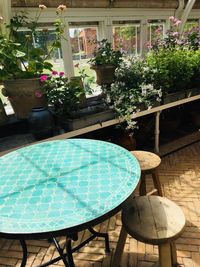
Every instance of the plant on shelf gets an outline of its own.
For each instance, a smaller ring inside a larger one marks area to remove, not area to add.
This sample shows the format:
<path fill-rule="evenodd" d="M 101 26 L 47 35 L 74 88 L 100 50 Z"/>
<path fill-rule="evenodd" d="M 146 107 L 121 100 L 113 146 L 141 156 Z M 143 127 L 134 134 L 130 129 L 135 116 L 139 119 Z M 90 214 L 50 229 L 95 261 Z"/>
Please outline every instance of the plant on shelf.
<path fill-rule="evenodd" d="M 53 24 L 55 33 L 55 39 L 48 48 L 44 45 L 36 46 L 34 43 L 34 38 L 37 38 L 39 32 L 43 37 L 43 41 L 47 40 L 50 34 L 49 30 L 46 26 L 42 28 L 39 22 L 42 13 L 46 10 L 46 5 L 39 5 L 39 9 L 33 20 L 25 12 L 21 12 L 15 15 L 11 20 L 10 25 L 6 25 L 6 30 L 3 31 L 3 18 L 0 19 L 2 26 L 0 33 L 0 76 L 4 83 L 5 88 L 4 93 L 10 100 L 17 117 L 22 118 L 26 118 L 33 107 L 41 106 L 45 105 L 45 98 L 43 95 L 37 98 L 37 91 L 41 91 L 40 79 L 39 78 L 42 73 L 51 71 L 53 66 L 49 61 L 50 57 L 55 50 L 56 49 L 60 48 L 61 42 L 61 38 L 63 38 L 64 27 L 62 18 L 62 14 L 66 7 L 67 6 L 61 5 L 57 8 L 56 13 L 58 17 Z M 22 35 L 21 28 L 25 29 L 26 34 Z M 38 27 L 41 31 L 38 32 Z"/>
<path fill-rule="evenodd" d="M 85 92 L 81 77 L 75 77 L 80 79 L 74 79 L 70 80 L 66 78 L 64 72 L 62 72 L 58 73 L 57 71 L 53 71 L 51 76 L 43 75 L 40 78 L 41 81 L 43 85 L 43 89 L 45 93 L 47 96 L 48 103 L 51 108 L 53 108 L 54 113 L 60 118 L 63 118 L 71 116 L 79 109 L 81 104 L 84 102 L 85 98 Z"/>
<path fill-rule="evenodd" d="M 166 103 L 178 100 L 185 97 L 188 93 L 188 89 L 197 85 L 200 81 L 199 77 L 200 73 L 199 69 L 200 65 L 200 58 L 199 47 L 200 43 L 199 32 L 199 28 L 193 29 L 188 32 L 186 32 L 181 36 L 178 31 L 178 25 L 182 22 L 173 16 L 169 18 L 171 26 L 164 36 L 161 35 L 159 28 L 157 30 L 158 37 L 151 47 L 151 51 L 148 52 L 146 58 L 146 62 L 148 70 L 146 77 L 147 81 L 152 84 L 156 88 L 162 90 L 163 94 L 163 102 Z"/>
<path fill-rule="evenodd" d="M 91 64 L 91 69 L 95 69 L 97 76 L 97 84 L 102 85 L 109 85 L 112 83 L 114 75 L 115 69 L 119 66 L 122 61 L 122 57 L 123 55 L 119 50 L 115 50 L 112 48 L 112 44 L 107 41 L 107 39 L 103 39 L 102 41 L 98 41 L 96 47 L 96 49 L 94 53 L 94 57 L 90 59 L 89 63 Z"/>
<path fill-rule="evenodd" d="M 161 48 L 157 51 L 149 52 L 146 58 L 147 67 L 149 68 L 148 76 L 149 78 L 149 83 L 153 84 L 155 88 L 162 90 L 163 94 L 171 93 L 184 90 L 186 89 L 192 77 L 193 73 L 193 69 L 192 62 L 191 58 L 192 54 L 189 50 L 175 49 L 161 49 Z"/>
<path fill-rule="evenodd" d="M 102 88 L 105 94 L 107 102 L 112 109 L 116 110 L 120 117 L 123 122 L 124 120 L 127 124 L 127 129 L 130 130 L 136 128 L 136 122 L 134 118 L 135 113 L 141 110 L 146 109 L 150 109 L 154 105 L 160 101 L 162 93 L 161 90 L 157 90 L 150 84 L 146 84 L 146 72 L 147 70 L 145 61 L 141 58 L 134 57 L 130 58 L 123 62 L 121 64 L 116 71 L 115 75 L 116 77 L 114 82 L 109 89 L 106 86 Z"/>

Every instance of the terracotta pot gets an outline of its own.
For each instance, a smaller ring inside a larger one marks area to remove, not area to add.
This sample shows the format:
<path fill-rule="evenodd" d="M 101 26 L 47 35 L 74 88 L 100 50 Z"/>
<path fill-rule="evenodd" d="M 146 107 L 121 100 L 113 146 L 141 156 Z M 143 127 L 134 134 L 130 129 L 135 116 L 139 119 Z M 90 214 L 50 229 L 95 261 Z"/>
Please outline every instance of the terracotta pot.
<path fill-rule="evenodd" d="M 128 131 L 124 130 L 118 130 L 114 135 L 112 139 L 113 142 L 125 148 L 130 151 L 135 150 L 136 148 L 136 140 L 133 135 L 133 133 L 129 133 Z"/>
<path fill-rule="evenodd" d="M 1 92 L 6 96 L 7 96 L 11 104 L 17 118 L 22 119 L 28 118 L 29 113 L 31 112 L 32 108 L 39 107 L 43 107 L 47 105 L 47 101 L 46 97 L 42 94 L 42 86 L 39 78 L 31 78 L 33 79 L 28 79 L 8 80 L 4 81 L 4 90 Z"/>
<path fill-rule="evenodd" d="M 115 71 L 116 67 L 111 65 L 92 65 L 90 68 L 94 70 L 95 70 L 97 77 L 96 83 L 99 85 L 109 85 L 113 82 L 114 76 Z"/>

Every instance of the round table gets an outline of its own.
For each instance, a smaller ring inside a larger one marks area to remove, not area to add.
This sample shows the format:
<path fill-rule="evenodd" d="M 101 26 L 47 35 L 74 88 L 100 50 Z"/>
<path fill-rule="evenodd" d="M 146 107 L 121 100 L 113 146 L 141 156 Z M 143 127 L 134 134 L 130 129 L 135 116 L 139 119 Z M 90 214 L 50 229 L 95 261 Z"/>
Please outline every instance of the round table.
<path fill-rule="evenodd" d="M 22 240 L 28 239 L 53 237 L 70 234 L 85 229 L 103 221 L 113 215 L 121 209 L 121 205 L 130 197 L 139 182 L 140 174 L 140 168 L 138 163 L 134 156 L 123 148 L 108 142 L 86 139 L 69 139 L 44 142 L 23 148 L 10 153 L 0 158 L 0 236 Z"/>

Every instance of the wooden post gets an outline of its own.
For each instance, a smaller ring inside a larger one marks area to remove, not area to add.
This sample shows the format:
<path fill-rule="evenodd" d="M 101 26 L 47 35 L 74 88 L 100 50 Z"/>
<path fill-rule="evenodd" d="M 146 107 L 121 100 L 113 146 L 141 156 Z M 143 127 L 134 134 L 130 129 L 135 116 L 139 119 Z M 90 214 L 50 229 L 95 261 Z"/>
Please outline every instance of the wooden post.
<path fill-rule="evenodd" d="M 123 253 L 124 248 L 127 236 L 127 233 L 125 229 L 122 224 L 122 226 L 119 238 L 116 249 L 114 255 L 113 261 L 112 262 L 111 267 L 116 267 L 120 266 L 121 257 Z"/>
<path fill-rule="evenodd" d="M 154 149 L 157 154 L 159 154 L 159 136 L 160 132 L 159 125 L 160 115 L 161 111 L 157 111 L 155 114 L 156 118 L 155 116 L 155 147 Z"/>
<path fill-rule="evenodd" d="M 10 24 L 11 12 L 11 0 L 0 0 L 0 15 L 3 19 L 3 24 L 1 26 L 3 25 L 2 29 L 4 33 L 5 31 L 6 33 L 6 24 Z"/>

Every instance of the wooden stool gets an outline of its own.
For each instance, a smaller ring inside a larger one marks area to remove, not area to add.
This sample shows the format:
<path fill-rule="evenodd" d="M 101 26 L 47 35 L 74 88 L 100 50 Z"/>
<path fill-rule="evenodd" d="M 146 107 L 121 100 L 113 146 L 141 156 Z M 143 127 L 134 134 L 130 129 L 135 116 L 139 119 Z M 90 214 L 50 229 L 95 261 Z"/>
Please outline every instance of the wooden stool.
<path fill-rule="evenodd" d="M 153 192 L 157 191 L 158 195 L 162 196 L 162 191 L 161 187 L 157 170 L 157 167 L 160 165 L 161 161 L 160 157 L 153 153 L 145 151 L 139 151 L 135 150 L 130 152 L 135 156 L 138 161 L 140 165 L 141 171 L 141 180 L 139 188 L 139 192 L 140 196 L 145 195 L 147 194 L 146 187 L 146 176 L 147 174 L 151 174 L 153 179 L 153 183 L 155 188 L 152 193 L 155 193 Z"/>
<path fill-rule="evenodd" d="M 126 203 L 124 208 L 122 212 L 122 222 L 123 224 L 118 243 L 115 253 L 113 262 L 111 267 L 118 267 L 120 262 L 121 257 L 125 243 L 127 233 L 137 240 L 145 243 L 154 245 L 158 245 L 159 251 L 159 259 L 160 267 L 169 267 L 176 266 L 177 262 L 176 248 L 174 241 L 180 236 L 184 229 L 185 223 L 185 217 L 180 207 L 173 202 L 166 198 L 157 196 L 143 196 L 141 197 L 137 197 L 130 200 Z"/>

